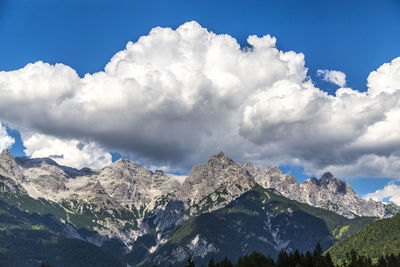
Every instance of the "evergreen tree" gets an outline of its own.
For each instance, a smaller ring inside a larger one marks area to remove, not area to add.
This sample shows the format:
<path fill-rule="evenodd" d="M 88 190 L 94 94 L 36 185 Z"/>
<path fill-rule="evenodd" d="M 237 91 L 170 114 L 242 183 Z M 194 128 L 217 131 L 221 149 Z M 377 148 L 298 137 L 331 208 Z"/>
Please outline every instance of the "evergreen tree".
<path fill-rule="evenodd" d="M 186 263 L 185 267 L 195 267 L 195 264 L 192 260 L 190 256 L 189 256 Z"/>
<path fill-rule="evenodd" d="M 317 259 L 322 255 L 323 251 L 321 246 L 319 242 L 318 242 L 315 249 L 314 248 L 314 252 L 313 255 L 314 259 Z"/>
<path fill-rule="evenodd" d="M 295 266 L 298 264 L 302 265 L 302 258 L 298 250 L 296 249 L 293 255 L 294 260 L 293 262 Z"/>
<path fill-rule="evenodd" d="M 233 267 L 233 265 L 231 261 L 226 258 L 228 257 L 225 257 L 223 261 L 219 263 L 216 264 L 216 267 Z"/>
<path fill-rule="evenodd" d="M 308 251 L 307 251 L 305 256 L 304 263 L 304 267 L 311 267 L 315 266 L 313 264 L 313 259 L 312 254 Z"/>
<path fill-rule="evenodd" d="M 287 253 L 287 252 L 282 249 L 279 254 L 278 257 L 277 266 L 281 267 L 285 267 L 290 266 L 289 263 L 289 257 Z"/>
<path fill-rule="evenodd" d="M 261 253 L 255 251 L 249 256 L 247 255 L 240 258 L 236 266 L 237 267 L 271 267 L 275 266 L 274 261 L 270 258 Z"/>
<path fill-rule="evenodd" d="M 212 256 L 208 264 L 208 267 L 216 267 L 215 262 L 213 257 Z"/>
<path fill-rule="evenodd" d="M 335 266 L 332 260 L 331 256 L 329 252 L 327 252 L 325 256 L 325 262 L 327 267 L 335 267 Z"/>

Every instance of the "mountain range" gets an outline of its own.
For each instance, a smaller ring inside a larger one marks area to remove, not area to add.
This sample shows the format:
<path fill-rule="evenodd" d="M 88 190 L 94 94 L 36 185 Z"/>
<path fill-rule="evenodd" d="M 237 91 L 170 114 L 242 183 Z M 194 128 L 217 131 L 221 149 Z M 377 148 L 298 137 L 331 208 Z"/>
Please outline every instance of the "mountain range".
<path fill-rule="evenodd" d="M 221 152 L 211 156 L 206 163 L 194 166 L 188 176 L 179 176 L 159 171 L 153 172 L 127 159 L 121 159 L 99 170 L 84 168 L 80 170 L 60 165 L 49 158 L 14 157 L 7 149 L 0 153 L 0 238 L 3 244 L 0 248 L 0 263 L 6 266 L 28 266 L 45 261 L 58 266 L 80 266 L 84 263 L 90 266 L 91 262 L 88 255 L 96 254 L 100 260 L 96 266 L 125 265 L 144 266 L 178 264 L 191 257 L 198 263 L 206 263 L 212 257 L 218 259 L 227 256 L 234 260 L 255 250 L 276 257 L 281 249 L 289 251 L 313 249 L 318 241 L 326 250 L 338 241 L 358 231 L 378 218 L 389 218 L 400 210 L 399 206 L 361 199 L 348 184 L 336 178 L 330 173 L 325 173 L 320 179 L 310 178 L 299 184 L 291 174 L 284 174 L 276 167 L 261 169 L 251 163 L 238 164 Z M 57 252 L 61 247 L 71 255 L 81 255 L 83 250 L 88 253 L 81 257 L 60 256 Z M 33 245 L 39 249 L 36 253 L 19 254 Z"/>

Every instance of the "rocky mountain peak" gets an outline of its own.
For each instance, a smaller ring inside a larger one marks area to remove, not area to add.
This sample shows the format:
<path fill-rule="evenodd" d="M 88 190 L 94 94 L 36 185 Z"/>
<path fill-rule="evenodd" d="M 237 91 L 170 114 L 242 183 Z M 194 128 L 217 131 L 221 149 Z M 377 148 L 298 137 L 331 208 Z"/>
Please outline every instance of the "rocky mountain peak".
<path fill-rule="evenodd" d="M 143 168 L 143 167 L 135 162 L 125 158 L 121 158 L 116 161 L 105 168 L 110 167 L 116 167 L 121 168 L 119 167 L 126 168 Z"/>
<path fill-rule="evenodd" d="M 14 157 L 11 152 L 7 149 L 3 149 L 1 153 L 0 154 L 0 158 L 2 159 L 9 158 L 14 159 Z"/>
<path fill-rule="evenodd" d="M 268 167 L 269 172 L 272 173 L 278 174 L 282 174 L 282 173 L 278 167 L 274 166 L 269 166 L 271 167 Z"/>
<path fill-rule="evenodd" d="M 8 149 L 4 149 L 0 154 L 0 174 L 4 176 L 8 177 L 21 181 L 24 179 L 22 169 L 16 162 L 14 157 Z"/>
<path fill-rule="evenodd" d="M 321 180 L 326 180 L 328 181 L 333 179 L 337 179 L 333 176 L 333 174 L 329 172 L 327 172 L 323 174 L 320 180 L 323 181 Z"/>
<path fill-rule="evenodd" d="M 227 157 L 222 151 L 217 154 L 212 155 L 209 159 L 208 162 L 208 164 L 219 165 L 227 166 L 229 165 L 236 164 L 232 159 L 228 157 Z"/>
<path fill-rule="evenodd" d="M 315 177 L 311 177 L 307 179 L 303 182 L 303 184 L 310 183 L 311 183 L 318 186 L 319 184 L 319 180 Z"/>
<path fill-rule="evenodd" d="M 127 159 L 120 159 L 115 162 L 105 167 L 101 170 L 99 175 L 100 181 L 105 182 L 105 180 L 117 182 L 121 182 L 123 181 L 129 183 L 147 183 L 152 182 L 150 178 L 152 174 L 151 171 L 132 161 Z"/>
<path fill-rule="evenodd" d="M 220 152 L 211 156 L 210 158 L 222 158 L 220 159 L 224 158 L 227 158 L 223 152 L 224 151 L 220 151 Z"/>
<path fill-rule="evenodd" d="M 256 182 L 265 188 L 269 188 L 274 189 L 278 191 L 283 195 L 295 200 L 300 201 L 303 199 L 300 193 L 298 181 L 292 175 L 288 174 L 283 174 L 277 166 L 271 166 L 267 169 L 263 169 L 259 168 L 252 164 L 247 164 L 243 166 L 254 178 Z"/>
<path fill-rule="evenodd" d="M 18 164 L 24 168 L 27 168 L 40 167 L 44 165 L 50 165 L 60 167 L 53 159 L 49 158 L 34 158 L 30 159 L 30 158 L 23 156 L 25 157 L 16 157 L 15 160 Z"/>
<path fill-rule="evenodd" d="M 225 202 L 228 202 L 253 187 L 256 183 L 252 175 L 239 164 L 235 162 L 221 152 L 211 156 L 207 163 L 194 166 L 191 171 L 190 175 L 186 178 L 180 189 L 177 193 L 177 197 L 179 200 L 188 201 L 192 204 L 197 204 L 205 197 L 213 193 L 224 194 Z M 216 200 L 219 197 L 215 196 Z M 215 209 L 218 206 L 214 206 Z"/>
<path fill-rule="evenodd" d="M 353 194 L 355 194 L 355 193 L 351 188 L 349 184 L 343 181 L 338 179 L 331 174 L 330 172 L 326 172 L 320 179 L 318 182 L 318 185 L 323 187 L 334 193 L 345 194 L 349 192 Z"/>

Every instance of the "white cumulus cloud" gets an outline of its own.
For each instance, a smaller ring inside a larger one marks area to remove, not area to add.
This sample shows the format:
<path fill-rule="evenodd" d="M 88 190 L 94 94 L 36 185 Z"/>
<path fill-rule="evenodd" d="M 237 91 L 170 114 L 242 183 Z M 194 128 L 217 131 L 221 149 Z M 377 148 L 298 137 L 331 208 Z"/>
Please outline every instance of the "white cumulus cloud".
<path fill-rule="evenodd" d="M 84 142 L 74 139 L 67 140 L 41 134 L 31 134 L 28 138 L 24 138 L 24 145 L 26 148 L 25 152 L 28 156 L 36 158 L 49 157 L 58 163 L 58 164 L 78 168 L 88 167 L 96 169 L 100 168 L 111 163 L 112 155 L 93 142 Z"/>
<path fill-rule="evenodd" d="M 387 184 L 383 189 L 378 190 L 374 193 L 370 193 L 364 196 L 365 199 L 372 199 L 376 201 L 383 201 L 387 199 L 390 202 L 392 202 L 397 205 L 400 205 L 400 186 L 396 184 L 392 183 Z"/>
<path fill-rule="evenodd" d="M 101 150 L 93 149 L 89 153 L 93 159 L 104 157 L 105 149 L 127 153 L 149 166 L 161 166 L 186 170 L 196 163 L 205 161 L 210 154 L 222 150 L 240 162 L 250 160 L 262 165 L 285 163 L 294 163 L 304 165 L 309 173 L 318 173 L 327 168 L 337 170 L 349 176 L 388 176 L 399 177 L 395 160 L 400 154 L 400 90 L 399 86 L 400 60 L 396 59 L 372 72 L 368 78 L 368 91 L 362 92 L 349 88 L 341 88 L 334 95 L 330 95 L 316 87 L 308 76 L 303 54 L 291 51 L 283 52 L 276 47 L 276 39 L 268 35 L 261 37 L 249 36 L 247 40 L 249 47 L 241 48 L 236 39 L 226 34 L 216 34 L 202 27 L 197 22 L 188 22 L 175 29 L 158 27 L 135 42 L 129 42 L 125 49 L 115 54 L 102 71 L 80 78 L 72 68 L 62 64 L 51 65 L 43 62 L 32 63 L 18 70 L 0 72 L 0 119 L 49 139 L 60 140 L 59 149 L 39 153 L 43 155 L 71 155 L 68 163 L 80 155 L 74 147 L 82 140 L 87 140 Z M 27 151 L 31 155 L 45 150 L 48 143 L 40 144 L 29 137 L 22 137 L 29 147 Z M 328 71 L 330 79 L 342 87 L 345 85 L 345 75 Z M 77 160 L 93 166 L 94 161 Z M 370 165 L 370 159 L 374 159 L 374 166 Z"/>
<path fill-rule="evenodd" d="M 317 69 L 317 75 L 323 77 L 323 80 L 330 82 L 337 85 L 341 87 L 344 87 L 346 84 L 346 74 L 340 71 L 332 70 L 323 70 L 319 69 L 318 71 Z"/>
<path fill-rule="evenodd" d="M 0 122 L 0 151 L 2 151 L 4 149 L 8 149 L 14 144 L 15 140 L 14 138 L 8 135 L 7 131 L 5 126 Z"/>

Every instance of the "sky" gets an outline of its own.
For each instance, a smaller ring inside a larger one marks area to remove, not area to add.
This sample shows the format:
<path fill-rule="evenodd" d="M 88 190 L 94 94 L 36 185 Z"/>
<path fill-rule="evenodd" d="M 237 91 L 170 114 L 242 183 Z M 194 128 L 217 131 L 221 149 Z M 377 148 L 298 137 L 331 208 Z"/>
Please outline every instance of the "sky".
<path fill-rule="evenodd" d="M 359 194 L 381 200 L 400 202 L 400 188 L 397 182 L 400 177 L 400 19 L 400 1 L 250 1 L 57 1 L 53 0 L 27 1 L 0 0 L 0 143 L 0 149 L 9 148 L 15 156 L 51 157 L 59 163 L 79 168 L 86 166 L 99 168 L 121 157 L 126 157 L 151 168 L 187 174 L 193 164 L 205 162 L 210 155 L 221 151 L 241 163 L 251 161 L 262 167 L 277 165 L 285 172 L 291 173 L 301 181 L 311 176 L 319 176 L 326 170 L 349 182 Z"/>

